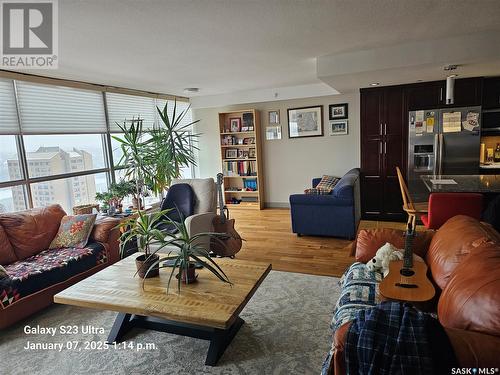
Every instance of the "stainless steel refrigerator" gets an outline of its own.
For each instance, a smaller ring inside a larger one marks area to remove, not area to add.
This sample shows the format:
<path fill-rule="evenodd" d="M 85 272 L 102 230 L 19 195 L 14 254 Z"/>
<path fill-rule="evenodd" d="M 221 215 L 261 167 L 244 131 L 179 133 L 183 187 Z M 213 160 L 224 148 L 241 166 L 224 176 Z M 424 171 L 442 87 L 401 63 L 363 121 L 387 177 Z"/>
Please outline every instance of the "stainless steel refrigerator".
<path fill-rule="evenodd" d="M 410 194 L 415 201 L 424 201 L 428 199 L 429 193 L 419 176 L 428 174 L 459 175 L 479 174 L 480 137 L 480 119 L 481 107 L 466 107 L 462 108 L 453 108 L 409 111 L 408 153 L 407 181 Z"/>

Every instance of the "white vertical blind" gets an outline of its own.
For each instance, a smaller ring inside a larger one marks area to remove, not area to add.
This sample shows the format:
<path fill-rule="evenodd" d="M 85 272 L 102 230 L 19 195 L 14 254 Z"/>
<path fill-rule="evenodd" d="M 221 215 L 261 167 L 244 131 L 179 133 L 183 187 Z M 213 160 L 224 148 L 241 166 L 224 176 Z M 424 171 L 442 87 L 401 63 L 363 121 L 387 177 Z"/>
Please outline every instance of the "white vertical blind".
<path fill-rule="evenodd" d="M 190 103 L 177 101 L 176 104 L 176 117 L 178 116 L 190 106 Z M 193 121 L 192 118 L 192 111 L 190 108 L 183 118 L 181 122 L 181 126 L 189 124 Z M 167 112 L 171 121 L 172 119 L 173 112 L 174 106 L 174 100 L 168 100 L 168 103 Z M 163 111 L 164 107 L 167 102 L 167 100 L 163 99 L 156 99 L 156 105 Z M 184 130 L 192 130 L 192 127 L 189 127 Z M 160 124 L 163 122 L 158 118 Z"/>
<path fill-rule="evenodd" d="M 25 134 L 103 133 L 107 131 L 103 103 L 102 93 L 94 91 L 65 87 L 17 81 L 17 87 L 22 129 Z"/>
<path fill-rule="evenodd" d="M 19 128 L 17 114 L 14 91 L 12 80 L 0 79 L 0 134 L 14 134 L 19 133 Z"/>
<path fill-rule="evenodd" d="M 108 117 L 111 131 L 121 131 L 117 124 L 123 125 L 124 120 L 130 120 L 139 118 L 143 119 L 143 125 L 144 129 L 151 128 L 156 120 L 156 114 L 155 99 L 149 97 L 111 93 L 106 93 L 106 98 L 108 113 Z"/>

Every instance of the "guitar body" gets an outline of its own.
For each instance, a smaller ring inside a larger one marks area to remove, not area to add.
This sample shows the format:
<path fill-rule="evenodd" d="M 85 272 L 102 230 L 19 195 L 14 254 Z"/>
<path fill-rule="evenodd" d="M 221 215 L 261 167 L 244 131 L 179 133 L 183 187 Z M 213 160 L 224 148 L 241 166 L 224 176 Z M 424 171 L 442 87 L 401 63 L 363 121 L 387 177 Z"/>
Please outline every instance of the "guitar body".
<path fill-rule="evenodd" d="M 238 252 L 239 252 L 242 246 L 242 239 L 236 231 L 234 227 L 235 221 L 234 219 L 229 219 L 229 211 L 224 205 L 222 190 L 223 180 L 223 174 L 219 173 L 217 176 L 217 185 L 219 205 L 219 215 L 213 219 L 213 231 L 217 233 L 223 233 L 227 235 L 222 238 L 212 239 L 210 246 L 211 251 L 217 255 L 225 257 L 232 257 Z"/>
<path fill-rule="evenodd" d="M 239 252 L 242 246 L 242 240 L 240 236 L 236 231 L 234 227 L 235 221 L 234 219 L 226 219 L 223 223 L 218 215 L 213 221 L 214 232 L 221 233 L 226 233 L 229 237 L 222 239 L 223 244 L 216 240 L 213 240 L 211 244 L 211 250 L 216 254 L 220 256 L 234 256 L 238 252 Z"/>
<path fill-rule="evenodd" d="M 413 275 L 409 276 L 405 276 L 401 273 L 404 267 L 404 262 L 401 260 L 389 262 L 389 274 L 384 278 L 380 284 L 379 289 L 381 295 L 388 299 L 416 302 L 422 302 L 427 301 L 433 298 L 435 294 L 435 290 L 433 284 L 427 279 L 427 265 L 423 262 L 414 262 L 412 269 Z"/>

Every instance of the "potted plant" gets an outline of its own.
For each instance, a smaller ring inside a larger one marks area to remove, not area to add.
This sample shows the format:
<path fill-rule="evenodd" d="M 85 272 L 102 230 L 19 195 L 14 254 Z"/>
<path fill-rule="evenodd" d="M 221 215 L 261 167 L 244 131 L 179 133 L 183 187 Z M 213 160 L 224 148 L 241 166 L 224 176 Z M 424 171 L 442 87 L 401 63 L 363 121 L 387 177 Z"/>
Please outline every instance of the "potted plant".
<path fill-rule="evenodd" d="M 180 222 L 170 220 L 164 215 L 162 215 L 162 222 L 166 224 L 175 226 L 177 230 L 176 234 L 162 233 L 165 239 L 160 247 L 151 252 L 151 256 L 158 256 L 146 272 L 146 277 L 151 272 L 158 272 L 158 268 L 172 267 L 169 277 L 167 287 L 168 294 L 172 277 L 176 273 L 179 294 L 181 290 L 181 283 L 189 284 L 195 282 L 197 277 L 195 273 L 195 268 L 196 264 L 203 266 L 223 282 L 232 284 L 227 276 L 224 272 L 217 264 L 211 256 L 209 250 L 203 244 L 203 239 L 207 239 L 206 243 L 210 243 L 211 239 L 222 242 L 220 239 L 227 236 L 228 234 L 208 232 L 200 233 L 190 236 L 182 216 Z M 169 247 L 169 252 L 163 257 L 159 258 L 158 253 Z M 170 261 L 171 265 L 164 265 L 165 261 Z"/>
<path fill-rule="evenodd" d="M 160 258 L 156 253 L 151 251 L 151 246 L 153 243 L 158 244 L 161 248 L 165 242 L 165 234 L 158 229 L 158 225 L 170 210 L 165 210 L 157 212 L 153 214 L 147 214 L 139 210 L 136 216 L 128 219 L 120 223 L 119 227 L 125 229 L 120 238 L 120 255 L 123 258 L 127 251 L 126 246 L 129 242 L 136 241 L 139 252 L 143 253 L 136 258 L 137 274 L 142 278 L 158 276 L 159 272 L 159 268 L 154 266 Z"/>

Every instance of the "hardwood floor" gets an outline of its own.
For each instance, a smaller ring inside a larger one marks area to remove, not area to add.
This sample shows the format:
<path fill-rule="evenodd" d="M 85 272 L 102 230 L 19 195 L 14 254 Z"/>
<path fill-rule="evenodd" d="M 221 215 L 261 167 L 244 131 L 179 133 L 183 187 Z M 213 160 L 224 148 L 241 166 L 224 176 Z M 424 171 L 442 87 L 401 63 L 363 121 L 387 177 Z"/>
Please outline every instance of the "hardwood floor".
<path fill-rule="evenodd" d="M 245 240 L 241 251 L 236 255 L 236 259 L 241 259 L 270 262 L 274 270 L 340 277 L 349 265 L 354 262 L 354 258 L 349 256 L 349 247 L 351 241 L 342 239 L 321 237 L 305 236 L 299 237 L 291 231 L 290 211 L 286 209 L 243 210 L 233 209 L 231 213 L 232 218 L 236 218 L 236 229 Z M 360 229 L 384 227 L 404 229 L 404 223 L 381 222 L 375 221 L 361 221 Z"/>

